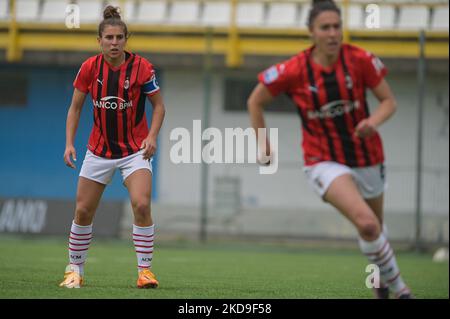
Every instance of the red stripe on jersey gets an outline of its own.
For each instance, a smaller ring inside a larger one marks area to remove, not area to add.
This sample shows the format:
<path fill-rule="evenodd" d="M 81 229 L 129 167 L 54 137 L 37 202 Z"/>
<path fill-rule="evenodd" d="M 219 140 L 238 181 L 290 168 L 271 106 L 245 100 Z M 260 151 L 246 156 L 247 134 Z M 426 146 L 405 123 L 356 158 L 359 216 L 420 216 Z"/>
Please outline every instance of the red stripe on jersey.
<path fill-rule="evenodd" d="M 344 116 L 347 130 L 352 143 L 353 153 L 353 163 L 347 163 L 348 165 L 353 166 L 363 166 L 366 164 L 364 158 L 364 153 L 362 149 L 361 141 L 354 136 L 355 128 L 357 124 L 356 115 L 354 111 L 350 111 L 352 112 L 345 113 Z M 343 60 L 340 60 L 343 62 L 338 65 L 336 70 L 336 74 L 338 81 L 339 93 L 343 101 L 348 101 L 347 105 L 356 107 L 354 103 L 353 94 L 348 90 L 352 91 L 353 86 L 351 80 L 347 79 L 347 75 L 351 77 L 351 74 L 346 74 L 344 69 Z M 342 49 L 340 58 L 345 60 L 345 54 Z M 352 86 L 350 89 L 349 85 Z"/>
<path fill-rule="evenodd" d="M 335 153 L 336 159 L 331 159 L 341 163 L 345 163 L 344 152 L 339 137 L 337 133 L 335 124 L 332 118 L 325 118 L 323 121 L 326 127 L 328 136 L 331 138 L 331 142 Z M 316 87 L 318 91 L 319 102 L 322 110 L 322 107 L 328 103 L 327 92 L 325 86 L 325 81 L 324 77 L 321 73 L 321 70 L 315 66 L 311 55 L 310 62 L 313 66 L 313 71 L 315 78 L 316 83 Z M 330 156 L 332 158 L 331 153 Z"/>
<path fill-rule="evenodd" d="M 308 155 L 313 159 L 318 160 L 323 158 L 322 143 L 326 143 L 326 141 L 321 141 L 321 137 L 324 133 L 323 129 L 321 126 L 319 121 L 310 121 L 308 118 L 308 113 L 315 111 L 313 98 L 311 90 L 307 90 L 308 94 L 303 94 L 301 99 L 296 99 L 291 94 L 291 98 L 295 100 L 297 106 L 300 110 L 301 114 L 305 114 L 302 117 L 302 134 L 304 138 L 302 140 L 302 148 L 310 151 Z M 307 53 L 303 52 L 298 57 L 298 62 L 300 66 L 301 73 L 300 74 L 300 83 L 309 83 L 307 67 L 305 55 Z M 317 134 L 314 132 L 321 132 L 321 134 Z M 309 130 L 304 127 L 307 125 Z"/>
<path fill-rule="evenodd" d="M 125 62 L 119 67 L 110 66 L 101 54 L 86 60 L 83 64 L 74 82 L 74 86 L 81 89 L 88 87 L 94 104 L 94 123 L 89 140 L 89 148 L 95 155 L 107 158 L 121 158 L 136 153 L 139 149 L 143 139 L 148 135 L 148 127 L 145 112 L 145 106 L 147 95 L 141 93 L 142 85 L 154 75 L 152 65 L 145 59 L 135 54 L 125 52 Z"/>

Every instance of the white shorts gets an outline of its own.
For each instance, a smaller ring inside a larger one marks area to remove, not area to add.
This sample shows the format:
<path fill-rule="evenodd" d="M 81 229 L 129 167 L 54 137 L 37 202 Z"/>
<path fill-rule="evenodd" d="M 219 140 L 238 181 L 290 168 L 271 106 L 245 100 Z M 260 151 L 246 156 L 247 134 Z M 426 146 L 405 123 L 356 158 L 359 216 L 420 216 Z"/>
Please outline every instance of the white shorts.
<path fill-rule="evenodd" d="M 106 185 L 110 183 L 112 179 L 116 169 L 120 170 L 123 180 L 124 181 L 131 174 L 135 171 L 141 169 L 148 169 L 152 174 L 152 166 L 151 161 L 154 159 L 146 160 L 143 159 L 143 150 L 137 152 L 126 157 L 118 159 L 108 159 L 97 156 L 89 150 L 87 150 L 79 175 L 88 179 L 93 180 Z"/>
<path fill-rule="evenodd" d="M 308 182 L 322 198 L 333 181 L 338 177 L 345 174 L 350 174 L 353 178 L 363 198 L 368 199 L 377 197 L 383 193 L 387 187 L 387 184 L 385 180 L 385 168 L 384 164 L 380 164 L 368 167 L 358 167 L 352 168 L 339 163 L 329 161 L 325 161 L 314 165 L 304 167 L 304 171 L 307 177 Z"/>

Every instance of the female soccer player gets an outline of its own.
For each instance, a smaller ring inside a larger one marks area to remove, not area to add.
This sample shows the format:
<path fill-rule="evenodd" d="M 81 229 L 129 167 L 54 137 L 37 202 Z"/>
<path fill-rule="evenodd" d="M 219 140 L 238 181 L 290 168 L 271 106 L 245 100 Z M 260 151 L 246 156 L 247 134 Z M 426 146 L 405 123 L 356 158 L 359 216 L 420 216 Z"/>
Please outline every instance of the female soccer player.
<path fill-rule="evenodd" d="M 361 48 L 342 43 L 342 27 L 340 10 L 332 0 L 315 0 L 309 15 L 308 26 L 313 42 L 312 46 L 286 61 L 269 68 L 258 76 L 259 82 L 248 99 L 248 108 L 254 130 L 265 127 L 263 109 L 274 97 L 281 93 L 285 93 L 296 103 L 302 122 L 303 140 L 302 144 L 305 165 L 304 170 L 309 183 L 325 202 L 329 203 L 341 212 L 356 228 L 359 234 L 360 249 L 368 258 L 370 262 L 376 264 L 380 268 L 381 284 L 375 291 L 376 298 L 388 298 L 390 290 L 396 298 L 411 298 L 411 294 L 401 277 L 393 251 L 383 230 L 383 195 L 385 187 L 384 158 L 382 143 L 377 128 L 393 115 L 396 109 L 396 101 L 387 82 L 384 78 L 388 71 L 378 58 Z M 379 101 L 379 107 L 370 115 L 365 93 L 368 87 Z"/>
<path fill-rule="evenodd" d="M 60 286 L 70 288 L 79 288 L 83 282 L 83 270 L 89 245 L 93 236 L 92 225 L 94 215 L 105 187 L 111 180 L 116 169 L 120 170 L 124 184 L 128 190 L 134 214 L 133 237 L 138 263 L 137 288 L 156 288 L 159 284 L 151 270 L 153 250 L 154 228 L 150 209 L 151 189 L 152 157 L 157 147 L 157 137 L 164 118 L 165 108 L 152 64 L 138 55 L 124 50 L 129 35 L 126 24 L 122 21 L 117 7 L 107 6 L 103 12 L 104 19 L 98 26 L 98 40 L 102 53 L 87 59 L 82 65 L 74 81 L 74 92 L 71 105 L 68 112 L 66 127 L 66 146 L 63 159 L 68 167 L 75 168 L 72 159 L 76 162 L 76 152 L 74 146 L 74 140 L 83 104 L 87 94 L 91 94 L 94 111 L 94 123 L 88 143 L 88 149 L 81 168 L 77 191 L 75 216 L 71 227 L 69 239 L 69 265 Z M 153 106 L 153 113 L 150 130 L 148 126 L 145 113 L 145 103 L 147 97 Z"/>

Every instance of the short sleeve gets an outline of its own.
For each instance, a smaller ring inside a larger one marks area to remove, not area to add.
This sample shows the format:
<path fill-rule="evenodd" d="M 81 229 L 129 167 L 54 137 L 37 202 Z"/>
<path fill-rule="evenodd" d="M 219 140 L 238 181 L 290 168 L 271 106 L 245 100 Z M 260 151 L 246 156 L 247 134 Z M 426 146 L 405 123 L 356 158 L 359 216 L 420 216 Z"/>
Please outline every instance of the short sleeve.
<path fill-rule="evenodd" d="M 295 78 L 297 62 L 295 57 L 291 59 L 286 61 L 272 66 L 262 72 L 258 74 L 258 78 L 259 82 L 266 86 L 272 95 L 272 96 L 276 96 L 284 92 L 289 92 Z"/>
<path fill-rule="evenodd" d="M 158 83 L 155 70 L 154 70 L 153 66 L 150 62 L 143 58 L 142 57 L 141 65 L 141 69 L 139 72 L 139 82 L 142 87 L 142 92 L 147 95 L 151 96 L 154 95 L 160 91 L 159 83 Z"/>
<path fill-rule="evenodd" d="M 381 60 L 377 57 L 369 52 L 366 52 L 361 61 L 362 64 L 361 67 L 363 74 L 363 78 L 365 86 L 369 88 L 375 88 L 381 81 L 385 77 L 388 72 L 387 68 L 385 66 Z"/>
<path fill-rule="evenodd" d="M 91 59 L 87 59 L 81 66 L 73 83 L 74 88 L 76 88 L 86 94 L 89 92 L 89 88 L 91 84 L 93 76 L 92 67 L 92 63 Z"/>

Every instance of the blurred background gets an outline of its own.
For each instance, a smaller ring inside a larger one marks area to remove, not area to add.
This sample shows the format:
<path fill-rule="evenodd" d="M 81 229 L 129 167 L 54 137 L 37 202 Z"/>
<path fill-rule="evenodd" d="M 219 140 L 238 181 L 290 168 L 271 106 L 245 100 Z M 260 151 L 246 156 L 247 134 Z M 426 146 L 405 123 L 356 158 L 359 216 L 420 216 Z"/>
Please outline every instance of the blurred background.
<path fill-rule="evenodd" d="M 65 121 L 73 90 L 72 83 L 82 62 L 90 56 L 98 53 L 97 27 L 106 4 L 119 5 L 131 33 L 127 49 L 148 58 L 155 66 L 166 106 L 166 115 L 154 161 L 152 209 L 159 239 L 205 241 L 213 239 L 298 242 L 322 242 L 340 245 L 354 241 L 356 233 L 350 223 L 318 198 L 309 187 L 302 171 L 300 119 L 295 108 L 286 97 L 277 98 L 266 112 L 267 126 L 279 129 L 279 166 L 276 175 L 260 175 L 256 164 L 173 164 L 170 159 L 170 151 L 175 142 L 169 139 L 173 128 L 184 127 L 192 133 L 193 120 L 202 120 L 203 127 L 229 128 L 250 127 L 245 101 L 256 84 L 256 73 L 286 59 L 311 45 L 306 24 L 310 1 L 296 0 L 133 0 L 113 1 L 91 0 L 0 0 L 0 233 L 24 233 L 54 235 L 66 235 L 73 216 L 77 180 L 92 125 L 92 107 L 90 99 L 86 100 L 77 134 L 76 145 L 78 160 L 76 170 L 67 169 L 62 158 L 65 146 Z M 449 2 L 436 0 L 343 0 L 344 41 L 363 47 L 380 57 L 389 70 L 388 80 L 398 100 L 398 112 L 380 129 L 385 146 L 388 187 L 385 203 L 386 224 L 392 241 L 414 248 L 448 246 L 449 226 Z M 126 189 L 122 186 L 120 174 L 116 173 L 113 183 L 107 188 L 95 220 L 96 235 L 108 237 L 130 238 L 132 217 Z M 378 105 L 369 93 L 369 103 L 372 109 Z M 152 116 L 150 104 L 146 115 Z"/>

